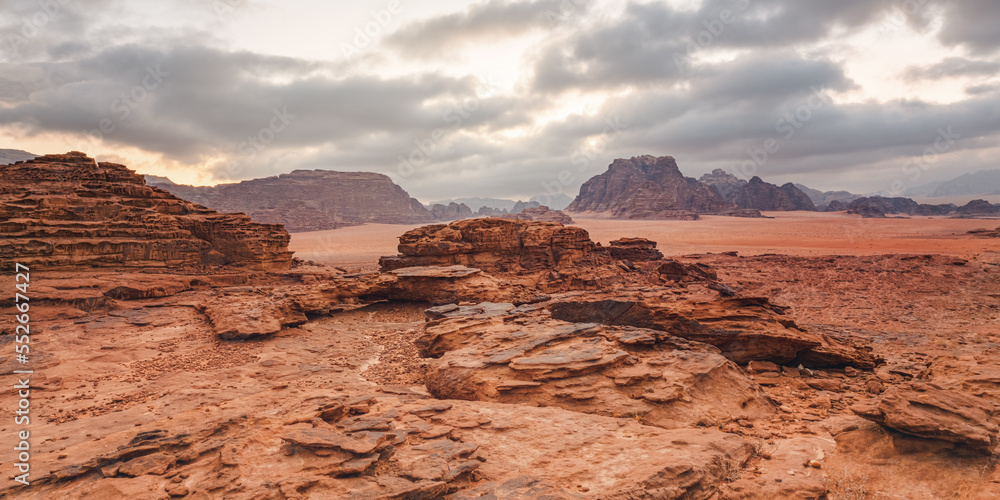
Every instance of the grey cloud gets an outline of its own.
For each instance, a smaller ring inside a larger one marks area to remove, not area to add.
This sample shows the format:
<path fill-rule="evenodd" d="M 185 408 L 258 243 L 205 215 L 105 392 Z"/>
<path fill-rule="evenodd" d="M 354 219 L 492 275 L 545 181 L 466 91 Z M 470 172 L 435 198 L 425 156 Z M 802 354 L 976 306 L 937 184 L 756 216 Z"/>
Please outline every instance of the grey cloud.
<path fill-rule="evenodd" d="M 464 12 L 446 15 L 411 24 L 397 31 L 386 39 L 386 43 L 393 48 L 410 56 L 425 58 L 439 57 L 449 52 L 452 47 L 474 41 L 494 40 L 498 37 L 511 37 L 542 27 L 551 28 L 553 24 L 570 13 L 582 14 L 589 3 L 584 0 L 542 0 L 515 2 L 501 0 L 473 4 Z"/>
<path fill-rule="evenodd" d="M 943 24 L 940 34 L 941 42 L 952 45 L 963 45 L 975 54 L 995 54 L 1000 46 L 1000 31 L 997 27 L 997 21 L 1000 17 L 1000 3 L 993 0 L 960 0 L 940 3 L 944 7 Z M 929 4 L 931 0 L 922 0 L 924 4 Z"/>
<path fill-rule="evenodd" d="M 905 76 L 914 79 L 939 79 L 952 77 L 975 76 L 996 76 L 1000 70 L 1000 62 L 987 60 L 975 60 L 959 57 L 949 57 L 937 63 L 920 67 L 912 67 L 906 70 Z"/>

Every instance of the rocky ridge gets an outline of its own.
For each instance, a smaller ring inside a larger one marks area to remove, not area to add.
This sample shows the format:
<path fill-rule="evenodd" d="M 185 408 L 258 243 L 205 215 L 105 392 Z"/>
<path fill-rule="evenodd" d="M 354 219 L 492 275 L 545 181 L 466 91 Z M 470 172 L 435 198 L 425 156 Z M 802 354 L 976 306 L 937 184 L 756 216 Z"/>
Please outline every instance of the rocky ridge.
<path fill-rule="evenodd" d="M 6 242 L 0 249 L 0 267 L 11 269 L 15 260 L 23 264 L 55 268 L 113 267 L 118 268 L 186 268 L 232 265 L 271 270 L 285 269 L 290 265 L 289 234 L 279 225 L 259 224 L 242 214 L 225 214 L 185 201 L 157 188 L 145 185 L 143 178 L 123 165 L 97 162 L 78 151 L 61 155 L 46 155 L 28 161 L 0 167 L 0 229 Z"/>
<path fill-rule="evenodd" d="M 754 209 L 764 211 L 815 211 L 816 207 L 810 197 L 792 183 L 787 183 L 779 187 L 773 184 L 767 183 L 757 176 L 752 177 L 749 181 L 745 181 L 720 169 L 716 169 L 710 174 L 705 174 L 699 180 L 715 189 L 722 198 L 743 209 Z"/>
<path fill-rule="evenodd" d="M 335 229 L 342 226 L 369 223 L 402 224 L 427 223 L 435 220 L 431 213 L 385 175 L 366 172 L 341 172 L 322 170 L 296 170 L 288 174 L 208 187 L 177 185 L 164 178 L 155 178 L 150 184 L 170 192 L 180 197 L 216 210 L 246 213 L 256 221 L 282 224 L 291 232 L 313 231 Z"/>
<path fill-rule="evenodd" d="M 671 219 L 694 220 L 700 215 L 721 215 L 759 217 L 759 211 L 741 209 L 723 199 L 714 189 L 692 178 L 684 178 L 672 156 L 656 157 L 647 155 L 614 161 L 605 173 L 594 177 L 583 184 L 580 193 L 566 211 L 571 214 L 630 219 Z"/>

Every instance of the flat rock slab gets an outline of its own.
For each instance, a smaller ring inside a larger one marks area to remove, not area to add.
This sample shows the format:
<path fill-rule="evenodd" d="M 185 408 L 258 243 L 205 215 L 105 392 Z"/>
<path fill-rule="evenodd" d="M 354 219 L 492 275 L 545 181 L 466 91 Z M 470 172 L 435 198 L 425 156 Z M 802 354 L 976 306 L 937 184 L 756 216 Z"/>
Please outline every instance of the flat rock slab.
<path fill-rule="evenodd" d="M 400 277 L 439 278 L 445 279 L 452 278 L 462 278 L 482 273 L 479 269 L 458 265 L 440 267 L 434 266 L 421 266 L 396 269 L 389 272 Z"/>
<path fill-rule="evenodd" d="M 852 409 L 857 415 L 898 431 L 916 436 L 964 444 L 974 448 L 989 451 L 996 447 L 998 427 L 996 416 L 998 407 L 990 401 L 955 390 L 946 390 L 922 384 L 913 384 L 909 387 L 891 387 L 875 403 L 855 405 Z"/>

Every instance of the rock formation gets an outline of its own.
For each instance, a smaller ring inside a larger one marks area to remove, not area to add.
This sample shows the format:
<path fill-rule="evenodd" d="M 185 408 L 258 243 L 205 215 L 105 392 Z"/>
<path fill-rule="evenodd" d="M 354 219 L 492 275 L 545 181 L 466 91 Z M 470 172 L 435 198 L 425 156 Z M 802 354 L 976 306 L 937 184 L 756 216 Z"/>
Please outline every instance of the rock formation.
<path fill-rule="evenodd" d="M 922 384 L 912 384 L 910 388 L 894 387 L 885 392 L 877 402 L 854 406 L 853 411 L 863 417 L 908 434 L 958 443 L 989 453 L 998 445 L 998 421 L 996 417 L 1000 407 L 989 401 L 957 391 L 948 391 Z"/>
<path fill-rule="evenodd" d="M 969 231 L 968 234 L 979 237 L 986 238 L 1000 238 L 1000 227 L 996 228 L 998 229 L 993 230 L 982 228 Z"/>
<path fill-rule="evenodd" d="M 469 207 L 464 204 L 458 204 L 451 202 L 447 206 L 440 204 L 433 205 L 430 210 L 434 218 L 439 221 L 451 221 L 471 218 L 474 214 Z"/>
<path fill-rule="evenodd" d="M 119 164 L 99 163 L 78 151 L 62 155 L 47 155 L 28 161 L 0 167 L 0 229 L 6 241 L 0 249 L 0 260 L 4 269 L 11 268 L 15 260 L 24 264 L 38 264 L 48 269 L 61 268 L 76 270 L 85 267 L 165 267 L 176 268 L 231 265 L 268 269 L 285 269 L 290 265 L 289 235 L 280 225 L 258 224 L 242 214 L 224 214 L 193 204 L 154 187 L 146 186 L 143 177 Z"/>
<path fill-rule="evenodd" d="M 557 223 L 545 223 L 495 218 L 466 219 L 446 225 L 431 225 L 409 231 L 400 237 L 399 251 L 401 255 L 396 257 L 385 257 L 380 261 L 383 271 L 418 266 L 460 265 L 477 268 L 489 272 L 531 272 L 573 265 L 591 258 L 595 246 L 586 231 L 577 227 L 565 227 Z"/>
<path fill-rule="evenodd" d="M 612 258 L 634 262 L 638 262 L 659 260 L 663 258 L 663 254 L 656 248 L 658 243 L 644 238 L 622 238 L 610 242 L 607 250 Z"/>
<path fill-rule="evenodd" d="M 667 156 L 663 157 L 642 156 L 629 159 L 617 159 L 609 167 L 608 171 L 585 182 L 581 188 L 580 193 L 566 211 L 573 214 L 630 219 L 695 219 L 700 214 L 718 214 L 744 216 L 755 216 L 754 212 L 743 211 L 721 198 L 718 193 L 706 185 L 692 178 L 685 178 L 678 168 L 674 158 Z"/>
<path fill-rule="evenodd" d="M 1000 169 L 995 169 L 991 170 L 981 170 L 977 172 L 965 174 L 949 181 L 944 182 L 937 186 L 931 196 L 936 197 L 987 194 L 1000 194 Z"/>
<path fill-rule="evenodd" d="M 972 217 L 995 216 L 1000 215 L 1000 204 L 996 205 L 991 204 L 985 200 L 980 199 L 971 201 L 967 204 L 956 209 L 956 214 L 960 217 Z"/>
<path fill-rule="evenodd" d="M 544 222 L 554 222 L 566 225 L 574 224 L 573 218 L 561 211 L 553 210 L 546 206 L 539 206 L 537 207 L 526 208 L 518 213 L 502 216 L 505 218 Z"/>
<path fill-rule="evenodd" d="M 749 182 L 740 179 L 720 169 L 716 169 L 710 174 L 705 174 L 700 181 L 714 188 L 723 199 L 741 208 L 765 211 L 812 211 L 816 209 L 811 199 L 793 184 L 789 183 L 779 187 L 765 182 L 755 175 Z"/>
<path fill-rule="evenodd" d="M 180 197 L 219 211 L 246 213 L 258 222 L 281 223 L 291 232 L 327 230 L 342 226 L 369 223 L 402 224 L 427 223 L 435 220 L 431 213 L 385 175 L 365 172 L 340 172 L 321 170 L 297 170 L 288 174 L 208 187 L 177 185 L 164 178 L 154 178 L 149 184 L 168 191 Z"/>

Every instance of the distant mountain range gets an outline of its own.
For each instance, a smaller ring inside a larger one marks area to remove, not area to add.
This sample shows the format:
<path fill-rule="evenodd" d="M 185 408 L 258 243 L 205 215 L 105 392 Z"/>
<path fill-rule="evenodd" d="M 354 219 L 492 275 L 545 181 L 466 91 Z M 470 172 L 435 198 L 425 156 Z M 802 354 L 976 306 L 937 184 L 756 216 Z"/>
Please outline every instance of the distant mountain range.
<path fill-rule="evenodd" d="M 33 154 L 26 151 L 13 149 L 0 149 L 0 165 L 5 165 L 17 162 L 18 161 L 27 161 L 36 158 L 38 155 Z"/>
<path fill-rule="evenodd" d="M 506 210 L 508 213 L 521 212 L 515 208 L 518 203 L 528 206 L 536 206 L 543 205 L 547 206 L 553 210 L 561 210 L 568 206 L 574 199 L 564 194 L 560 193 L 552 196 L 544 195 L 535 196 L 530 199 L 528 203 L 518 200 L 483 197 L 468 197 L 435 201 L 425 205 L 429 210 L 435 205 L 447 205 L 454 203 L 459 205 L 463 204 L 475 210 L 483 207 L 500 211 Z M 538 203 L 534 205 L 529 205 L 530 201 Z"/>
<path fill-rule="evenodd" d="M 975 195 L 984 194 L 989 195 L 1000 194 L 1000 169 L 982 170 L 978 172 L 969 174 L 965 174 L 949 181 L 944 182 L 938 185 L 931 194 L 932 197 L 940 197 L 962 195 Z"/>

